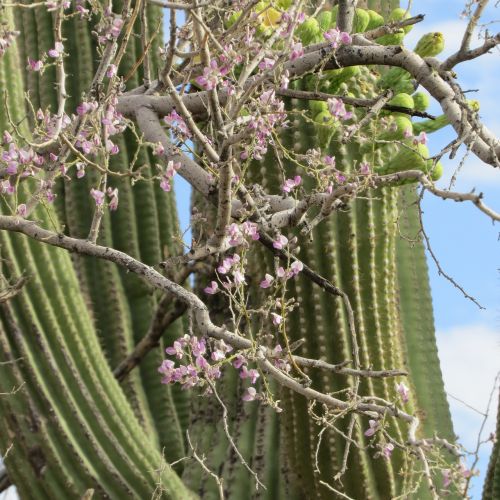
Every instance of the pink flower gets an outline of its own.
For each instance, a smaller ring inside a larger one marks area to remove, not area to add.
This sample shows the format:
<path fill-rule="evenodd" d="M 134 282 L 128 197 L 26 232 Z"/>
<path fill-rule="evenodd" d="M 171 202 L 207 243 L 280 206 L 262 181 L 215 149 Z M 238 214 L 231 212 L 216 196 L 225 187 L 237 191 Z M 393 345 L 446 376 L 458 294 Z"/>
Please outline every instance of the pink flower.
<path fill-rule="evenodd" d="M 286 271 L 285 270 L 281 265 L 277 270 L 276 272 L 276 276 L 281 279 L 285 278 L 287 275 Z"/>
<path fill-rule="evenodd" d="M 395 447 L 394 446 L 392 443 L 388 443 L 383 447 L 382 452 L 383 456 L 387 459 L 391 459 L 391 455 Z"/>
<path fill-rule="evenodd" d="M 277 239 L 273 241 L 273 247 L 276 249 L 283 249 L 283 247 L 287 245 L 288 241 L 288 238 L 287 238 L 283 235 L 280 234 Z"/>
<path fill-rule="evenodd" d="M 49 56 L 53 58 L 57 58 L 63 53 L 64 49 L 64 47 L 62 43 L 60 42 L 56 42 L 55 45 L 55 47 L 47 52 Z"/>
<path fill-rule="evenodd" d="M 112 78 L 117 75 L 117 66 L 113 64 L 110 64 L 106 72 L 106 76 L 109 78 Z"/>
<path fill-rule="evenodd" d="M 258 231 L 258 225 L 255 223 L 249 221 L 245 221 L 241 226 L 242 233 L 246 236 L 250 236 L 252 240 L 257 241 L 260 237 Z"/>
<path fill-rule="evenodd" d="M 234 270 L 233 273 L 233 275 L 234 283 L 238 286 L 242 284 L 246 284 L 245 278 L 243 273 L 242 272 L 238 270 Z"/>
<path fill-rule="evenodd" d="M 107 194 L 110 199 L 109 204 L 109 209 L 112 211 L 116 211 L 118 207 L 118 188 L 107 187 Z"/>
<path fill-rule="evenodd" d="M 256 369 L 252 369 L 248 370 L 245 364 L 240 371 L 240 378 L 244 379 L 246 378 L 250 378 L 251 380 L 251 384 L 255 384 L 255 383 L 257 379 L 260 375 L 258 371 Z"/>
<path fill-rule="evenodd" d="M 102 191 L 92 188 L 90 192 L 91 196 L 94 198 L 96 205 L 96 206 L 100 206 L 103 204 L 105 196 L 105 193 Z"/>
<path fill-rule="evenodd" d="M 275 313 L 271 313 L 272 321 L 274 325 L 279 325 L 282 323 L 283 319 L 284 318 L 280 315 Z"/>
<path fill-rule="evenodd" d="M 193 356 L 197 357 L 202 355 L 206 353 L 206 343 L 204 338 L 199 339 L 193 335 L 190 340 L 190 346 Z"/>
<path fill-rule="evenodd" d="M 413 143 L 416 145 L 420 143 L 420 144 L 425 145 L 427 142 L 427 136 L 425 132 L 423 130 L 419 135 L 419 136 L 414 137 Z"/>
<path fill-rule="evenodd" d="M 16 210 L 17 215 L 24 218 L 27 214 L 27 207 L 25 203 L 18 205 L 18 206 Z"/>
<path fill-rule="evenodd" d="M 117 38 L 120 34 L 122 27 L 124 23 L 123 19 L 120 17 L 116 17 L 113 21 L 109 33 L 112 38 Z"/>
<path fill-rule="evenodd" d="M 330 113 L 332 116 L 342 120 L 346 120 L 352 118 L 352 112 L 347 112 L 345 108 L 344 102 L 340 99 L 334 98 L 329 98 L 327 102 Z"/>
<path fill-rule="evenodd" d="M 335 49 L 341 44 L 349 44 L 352 42 L 352 38 L 348 33 L 339 31 L 337 28 L 333 28 L 325 32 L 323 36 L 326 40 L 330 42 L 331 47 Z"/>
<path fill-rule="evenodd" d="M 3 136 L 3 140 L 4 144 L 8 144 L 12 142 L 13 140 L 12 136 L 11 135 L 8 131 L 4 131 Z"/>
<path fill-rule="evenodd" d="M 412 132 L 411 128 L 406 128 L 403 133 L 404 138 L 408 138 L 412 137 Z"/>
<path fill-rule="evenodd" d="M 207 294 L 213 295 L 217 293 L 218 291 L 218 286 L 217 282 L 213 281 L 211 281 L 210 285 L 205 288 L 204 287 L 204 292 Z"/>
<path fill-rule="evenodd" d="M 464 479 L 470 478 L 472 476 L 472 472 L 462 461 L 460 464 L 460 473 Z"/>
<path fill-rule="evenodd" d="M 82 102 L 77 108 L 76 110 L 78 115 L 81 116 L 85 115 L 87 113 L 94 111 L 98 108 L 98 104 L 95 102 Z"/>
<path fill-rule="evenodd" d="M 289 74 L 288 70 L 284 70 L 286 71 L 282 74 L 280 82 L 280 88 L 283 89 L 288 89 L 290 80 L 289 78 Z"/>
<path fill-rule="evenodd" d="M 362 162 L 359 166 L 359 173 L 363 175 L 369 175 L 370 173 L 370 164 L 366 162 Z"/>
<path fill-rule="evenodd" d="M 290 60 L 294 60 L 304 55 L 304 51 L 303 48 L 302 43 L 299 42 L 292 45 L 292 50 L 290 56 Z"/>
<path fill-rule="evenodd" d="M 252 387 L 248 387 L 242 398 L 243 400 L 247 402 L 254 401 L 256 398 L 257 393 L 256 389 Z"/>
<path fill-rule="evenodd" d="M 236 355 L 233 361 L 233 365 L 236 369 L 240 369 L 241 367 L 242 366 L 247 363 L 247 361 L 245 357 L 240 354 Z"/>
<path fill-rule="evenodd" d="M 443 479 L 443 487 L 446 488 L 451 484 L 451 479 L 452 481 L 451 474 L 451 470 L 449 469 L 442 469 L 441 471 Z"/>
<path fill-rule="evenodd" d="M 13 194 L 15 191 L 15 186 L 11 185 L 10 181 L 8 179 L 3 181 L 0 184 L 0 193 L 5 194 Z"/>
<path fill-rule="evenodd" d="M 27 69 L 37 72 L 41 70 L 43 67 L 43 62 L 40 60 L 34 60 L 28 57 L 28 64 Z"/>
<path fill-rule="evenodd" d="M 396 389 L 401 398 L 403 402 L 403 403 L 407 403 L 409 400 L 409 388 L 402 382 L 396 385 Z"/>
<path fill-rule="evenodd" d="M 290 268 L 289 277 L 293 278 L 295 276 L 299 274 L 303 269 L 303 263 L 300 261 L 295 261 L 291 264 Z"/>
<path fill-rule="evenodd" d="M 260 287 L 264 289 L 269 288 L 274 280 L 274 277 L 266 273 L 265 275 L 265 279 L 260 282 Z"/>
<path fill-rule="evenodd" d="M 300 175 L 298 175 L 293 178 L 295 179 L 286 179 L 286 180 L 282 188 L 283 191 L 289 193 L 291 192 L 291 190 L 300 185 L 302 181 L 302 179 Z"/>
<path fill-rule="evenodd" d="M 177 113 L 175 109 L 168 114 L 164 118 L 164 122 L 183 138 L 190 138 L 192 135 L 190 130 L 186 124 L 183 118 Z"/>
<path fill-rule="evenodd" d="M 259 63 L 258 67 L 262 70 L 270 69 L 274 67 L 276 61 L 273 59 L 264 57 L 262 61 Z"/>
<path fill-rule="evenodd" d="M 85 176 L 85 164 L 83 163 L 77 163 L 76 166 L 77 171 L 76 172 L 76 176 L 77 178 L 81 178 Z"/>
<path fill-rule="evenodd" d="M 218 66 L 217 60 L 214 59 L 210 61 L 209 66 L 204 68 L 203 75 L 196 78 L 196 82 L 202 87 L 206 90 L 210 90 L 214 89 L 221 79 L 229 70 L 229 68 L 223 66 L 221 67 Z"/>
<path fill-rule="evenodd" d="M 165 349 L 165 352 L 170 355 L 174 355 L 179 359 L 181 359 L 184 355 L 183 347 L 182 343 L 178 341 L 174 341 L 173 347 L 169 347 Z"/>
<path fill-rule="evenodd" d="M 364 434 L 365 436 L 370 437 L 374 435 L 378 429 L 379 425 L 378 421 L 370 419 L 369 422 L 369 429 L 366 430 Z"/>

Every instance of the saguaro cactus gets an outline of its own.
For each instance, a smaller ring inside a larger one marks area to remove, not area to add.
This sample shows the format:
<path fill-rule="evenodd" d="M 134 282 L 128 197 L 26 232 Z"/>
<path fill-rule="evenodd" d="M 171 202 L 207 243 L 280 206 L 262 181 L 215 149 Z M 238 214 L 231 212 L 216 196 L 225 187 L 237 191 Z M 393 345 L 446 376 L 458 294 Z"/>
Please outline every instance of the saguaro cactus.
<path fill-rule="evenodd" d="M 187 426 L 186 398 L 161 385 L 157 372 L 162 351 L 152 352 L 121 388 L 111 372 L 148 328 L 158 299 L 147 287 L 112 264 L 87 257 L 69 258 L 69 254 L 2 232 L 2 271 L 6 287 L 26 272 L 30 280 L 14 299 L 0 306 L 0 391 L 13 393 L 0 399 L 0 411 L 8 430 L 0 436 L 2 452 L 15 443 L 6 458 L 9 475 L 24 498 L 62 498 L 94 489 L 97 497 L 147 498 L 158 483 L 169 498 L 190 498 L 189 488 L 210 499 L 219 493 L 214 483 L 196 464 L 186 467 L 181 480 L 164 462 L 160 450 L 169 462 L 186 454 L 183 431 Z M 421 416 L 423 436 L 439 433 L 442 438 L 454 439 L 444 395 L 433 333 L 432 312 L 422 243 L 412 246 L 398 237 L 397 220 L 407 235 L 414 237 L 418 230 L 412 186 L 368 191 L 368 196 L 322 222 L 312 232 L 312 243 L 301 236 L 299 258 L 347 292 L 355 315 L 361 367 L 377 369 L 408 368 L 412 385 L 409 408 Z M 384 498 L 410 494 L 419 465 L 411 457 L 395 449 L 391 461 L 380 455 L 386 442 L 381 432 L 374 439 L 364 434 L 369 425 L 366 418 L 340 421 L 320 408 L 310 408 L 302 396 L 281 388 L 282 415 L 256 402 L 245 406 L 241 399 L 241 385 L 237 374 L 227 374 L 218 390 L 231 416 L 228 427 L 239 451 L 227 443 L 225 430 L 216 427 L 224 413 L 219 400 L 194 398 L 189 430 L 195 449 L 207 452 L 207 465 L 222 476 L 229 498 L 332 498 L 331 478 L 341 474 L 343 491 L 354 498 Z M 148 182 L 113 181 L 120 191 L 120 210 L 111 216 L 105 213 L 99 243 L 120 249 L 150 265 L 158 263 L 173 246 L 172 236 L 176 229 L 174 200 Z M 305 339 L 300 354 L 339 364 L 352 357 L 354 342 L 342 300 L 325 294 L 304 277 L 298 277 L 290 291 L 300 302 L 289 318 L 287 332 L 291 342 Z M 283 144 L 299 154 L 314 146 L 336 159 L 338 172 L 348 177 L 366 162 L 372 169 L 383 168 L 396 153 L 394 146 L 342 142 L 317 108 L 290 101 L 290 108 L 303 111 L 307 119 L 295 118 L 292 129 L 282 135 Z M 100 181 L 93 173 L 58 186 L 57 211 L 45 206 L 38 208 L 35 217 L 79 238 L 87 236 L 93 204 L 88 192 Z M 79 75 L 70 82 L 68 109 L 76 109 L 91 81 L 97 61 L 90 27 L 75 15 L 64 33 L 75 57 L 65 62 L 68 74 Z M 44 9 L 22 10 L 21 58 L 38 56 L 53 47 L 53 18 Z M 6 90 L 13 123 L 21 123 L 26 115 L 22 94 L 23 84 L 17 52 L 12 48 L 0 61 L 0 82 Z M 326 80 L 332 90 L 350 92 L 356 97 L 376 96 L 378 70 L 363 67 L 352 70 L 336 70 Z M 42 76 L 26 72 L 23 82 L 35 107 L 55 107 L 54 74 L 48 71 Z M 313 369 L 305 371 L 317 389 L 330 394 L 354 387 L 353 380 L 343 375 L 319 373 Z M 261 163 L 252 165 L 253 174 L 270 192 L 279 193 L 282 180 L 271 152 Z M 360 394 L 397 400 L 394 380 L 367 378 L 360 383 Z M 131 86 L 138 86 L 140 74 L 130 73 L 142 51 L 133 37 L 119 69 Z M 112 159 L 114 170 L 124 169 L 136 155 L 131 133 L 116 141 L 121 152 Z M 264 295 L 257 285 L 265 262 L 272 269 L 271 258 L 262 250 L 254 250 L 252 297 Z M 389 423 L 390 434 L 402 443 L 405 439 L 403 424 Z M 368 6 L 387 15 L 396 2 L 368 2 Z M 258 489 L 241 458 L 255 471 L 268 490 Z M 150 173 L 152 164 L 144 152 L 137 161 Z M 356 27 L 366 29 L 366 13 L 359 11 Z M 304 87 L 319 83 L 308 76 L 299 83 Z M 320 26 L 332 23 L 332 16 L 322 14 Z M 284 160 L 286 174 L 294 174 L 294 165 Z M 0 130 L 11 130 L 12 124 L 4 119 Z M 376 139 L 382 131 L 376 127 L 368 129 Z M 10 214 L 13 208 L 4 203 L 1 210 Z M 152 25 L 158 11 L 150 9 Z M 426 498 L 425 488 L 419 489 L 419 498 Z"/>
<path fill-rule="evenodd" d="M 143 284 L 124 273 L 120 275 L 114 265 L 88 258 L 75 258 L 72 263 L 68 253 L 31 242 L 19 236 L 2 232 L 1 241 L 3 289 L 24 275 L 29 279 L 17 297 L 2 305 L 0 345 L 1 393 L 0 410 L 5 427 L 0 439 L 5 461 L 9 477 L 24 498 L 62 498 L 81 495 L 90 488 L 100 497 L 126 498 L 146 498 L 159 484 L 170 497 L 187 498 L 190 493 L 166 464 L 159 450 L 163 449 L 168 460 L 184 455 L 182 435 L 170 392 L 160 385 L 156 372 L 159 361 L 153 352 L 145 362 L 142 377 L 132 376 L 122 389 L 111 371 L 148 329 L 157 300 Z M 172 238 L 177 228 L 174 199 L 156 191 L 149 185 L 132 190 L 129 181 L 121 181 L 120 194 L 124 210 L 112 220 L 105 215 L 102 243 L 118 246 L 150 263 L 160 260 L 164 249 L 172 246 Z M 35 210 L 36 219 L 79 236 L 88 230 L 89 192 L 93 179 L 74 181 L 58 188 L 58 214 L 47 204 Z M 0 60 L 0 86 L 3 92 L 0 131 L 13 132 L 13 124 L 21 124 L 25 135 L 27 114 L 23 92 L 23 65 L 13 45 Z M 70 80 L 68 112 L 73 112 L 95 69 L 95 55 L 89 26 L 75 16 L 66 36 L 74 48 L 73 58 L 65 63 L 67 72 L 78 77 Z M 22 10 L 21 55 L 35 59 L 53 46 L 53 16 L 42 7 Z M 41 78 L 32 72 L 24 74 L 34 108 L 54 107 L 54 75 L 48 70 Z M 121 138 L 121 155 L 114 163 L 125 168 L 134 145 Z M 134 45 L 124 59 L 124 71 L 133 64 L 139 51 Z M 12 9 L 2 9 L 2 21 L 13 28 Z M 26 197 L 30 189 L 25 182 L 18 194 Z M 2 213 L 11 214 L 12 207 L 3 202 Z M 9 113 L 3 108 L 4 96 Z M 144 156 L 141 160 L 146 165 L 149 160 Z"/>

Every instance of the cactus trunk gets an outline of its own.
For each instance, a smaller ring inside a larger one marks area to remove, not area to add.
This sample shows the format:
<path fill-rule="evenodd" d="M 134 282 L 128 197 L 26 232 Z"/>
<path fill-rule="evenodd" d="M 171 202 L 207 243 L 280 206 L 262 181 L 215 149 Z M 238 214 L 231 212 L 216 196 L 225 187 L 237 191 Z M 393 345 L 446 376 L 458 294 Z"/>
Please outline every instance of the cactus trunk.
<path fill-rule="evenodd" d="M 28 282 L 16 297 L 0 306 L 0 413 L 5 426 L 0 439 L 2 453 L 13 445 L 5 459 L 8 476 L 23 498 L 57 498 L 80 497 L 91 488 L 97 498 L 148 498 L 154 491 L 168 498 L 191 498 L 191 494 L 166 462 L 184 455 L 183 437 L 170 391 L 160 384 L 157 370 L 161 357 L 161 349 L 151 352 L 140 375 L 136 369 L 121 386 L 114 378 L 112 370 L 130 351 L 140 337 L 146 332 L 153 315 L 157 298 L 138 279 L 120 272 L 113 264 L 86 257 L 71 257 L 68 253 L 27 239 L 19 235 L 1 232 L 2 288 L 24 275 L 30 276 Z M 173 236 L 177 230 L 174 198 L 163 193 L 161 201 L 157 191 L 137 193 L 126 180 L 119 185 L 122 208 L 115 218 L 105 215 L 99 242 L 122 249 L 146 262 L 158 262 L 164 247 L 173 250 Z M 50 69 L 43 74 L 25 71 L 13 45 L 0 60 L 0 87 L 7 91 L 7 101 L 12 120 L 25 126 L 24 84 L 28 88 L 33 107 L 55 111 L 54 71 Z M 88 215 L 93 211 L 88 192 L 97 178 L 90 175 L 58 186 L 57 214 L 46 202 L 36 209 L 33 216 L 44 225 L 56 224 L 56 230 L 62 230 L 57 217 L 71 236 L 86 237 L 90 226 Z M 95 69 L 96 55 L 89 24 L 74 16 L 64 34 L 73 57 L 64 60 L 69 86 L 68 113 L 74 112 L 88 87 Z M 20 55 L 36 59 L 53 46 L 53 17 L 45 8 L 19 9 L 17 20 L 21 29 Z M 122 157 L 112 160 L 126 169 L 135 146 L 133 140 L 118 138 Z M 0 131 L 14 132 L 3 108 L 0 114 Z M 19 202 L 28 197 L 32 186 L 25 182 L 19 186 Z M 13 26 L 13 10 L 2 9 L 2 20 Z M 2 213 L 12 215 L 14 201 L 2 202 Z M 135 62 L 137 55 L 134 47 L 128 49 L 130 63 Z M 155 7 L 150 14 L 158 23 L 160 10 Z M 174 325 L 171 335 L 179 335 L 179 325 Z M 148 245 L 140 249 L 139 237 Z M 164 214 L 155 218 L 160 205 Z M 154 249 L 154 255 L 146 255 L 146 250 Z M 140 160 L 146 164 L 150 161 L 145 157 Z"/>

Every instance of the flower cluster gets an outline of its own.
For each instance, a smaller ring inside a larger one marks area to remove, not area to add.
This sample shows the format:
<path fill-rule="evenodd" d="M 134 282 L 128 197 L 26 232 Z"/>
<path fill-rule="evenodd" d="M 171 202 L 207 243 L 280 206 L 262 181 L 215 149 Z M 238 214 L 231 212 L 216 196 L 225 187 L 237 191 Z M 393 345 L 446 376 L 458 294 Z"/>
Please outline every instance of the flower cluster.
<path fill-rule="evenodd" d="M 352 39 L 349 33 L 343 32 L 335 28 L 333 28 L 324 33 L 324 37 L 330 44 L 333 49 L 337 49 L 341 44 L 347 45 L 352 43 Z"/>
<path fill-rule="evenodd" d="M 297 175 L 292 179 L 286 179 L 284 185 L 282 186 L 282 190 L 287 193 L 290 193 L 294 188 L 299 186 L 301 184 L 302 180 L 301 176 Z"/>
<path fill-rule="evenodd" d="M 331 98 L 327 100 L 327 102 L 329 111 L 332 117 L 336 118 L 340 120 L 347 120 L 353 117 L 353 112 L 347 112 L 345 108 L 344 102 L 340 99 L 335 98 Z"/>
<path fill-rule="evenodd" d="M 99 207 L 103 205 L 105 200 L 106 194 L 109 198 L 109 209 L 113 211 L 117 210 L 118 206 L 118 188 L 108 187 L 106 192 L 93 188 L 90 191 L 90 193 L 95 202 L 96 206 Z"/>
<path fill-rule="evenodd" d="M 209 64 L 209 66 L 203 69 L 203 74 L 197 77 L 196 81 L 203 89 L 208 90 L 212 90 L 221 82 L 223 77 L 230 71 L 230 66 L 222 64 L 219 66 L 217 59 L 212 59 Z"/>
<path fill-rule="evenodd" d="M 170 113 L 164 117 L 164 121 L 171 129 L 178 138 L 184 141 L 192 136 L 191 132 L 185 122 L 183 118 L 174 110 Z"/>
<path fill-rule="evenodd" d="M 245 221 L 244 223 L 240 224 L 233 223 L 229 225 L 226 229 L 226 233 L 228 240 L 229 245 L 233 247 L 242 245 L 246 243 L 246 239 L 250 238 L 255 241 L 260 238 L 257 224 L 249 221 Z"/>
<path fill-rule="evenodd" d="M 102 134 L 96 130 L 90 121 L 87 126 L 82 128 L 78 133 L 75 142 L 75 146 L 87 155 L 96 155 L 103 146 L 108 154 L 113 155 L 120 153 L 118 145 L 108 138 L 105 145 L 102 142 Z M 115 98 L 108 103 L 101 118 L 101 122 L 105 135 L 109 137 L 123 132 L 126 126 L 123 116 L 116 110 L 117 99 Z M 88 102 L 84 100 L 77 108 L 77 115 L 82 116 L 92 113 L 98 110 L 98 105 L 93 101 Z"/>
<path fill-rule="evenodd" d="M 223 364 L 231 364 L 239 373 L 239 378 L 250 381 L 250 385 L 241 398 L 245 401 L 252 401 L 258 398 L 257 390 L 253 387 L 260 377 L 259 371 L 249 366 L 250 362 L 242 352 L 232 356 L 228 357 L 233 350 L 232 346 L 227 344 L 222 340 L 214 340 L 209 345 L 205 339 L 187 334 L 174 342 L 171 347 L 166 348 L 167 355 L 173 356 L 180 361 L 179 365 L 169 359 L 164 360 L 158 371 L 163 375 L 162 383 L 166 384 L 179 383 L 185 389 L 196 387 L 206 387 L 206 381 L 215 382 L 221 375 L 221 368 Z M 272 353 L 277 357 L 281 356 L 281 349 L 279 345 Z M 275 359 L 275 363 L 281 363 L 282 359 Z M 211 392 L 210 388 L 207 388 L 207 393 Z"/>
<path fill-rule="evenodd" d="M 265 274 L 265 278 L 260 283 L 260 287 L 264 289 L 271 287 L 273 283 L 277 279 L 282 281 L 293 278 L 299 274 L 303 269 L 303 263 L 297 260 L 293 262 L 288 270 L 286 270 L 281 266 L 277 268 L 275 277 L 267 273 Z"/>
<path fill-rule="evenodd" d="M 119 36 L 125 21 L 121 17 L 110 12 L 108 8 L 106 8 L 104 13 L 103 20 L 103 25 L 99 32 L 98 41 L 101 45 L 109 41 L 116 40 Z"/>
<path fill-rule="evenodd" d="M 201 387 L 205 386 L 207 380 L 214 381 L 221 376 L 220 361 L 225 359 L 227 354 L 232 351 L 232 347 L 226 344 L 221 340 L 216 342 L 210 356 L 215 363 L 210 365 L 206 339 L 199 339 L 194 336 L 190 336 L 186 334 L 165 350 L 167 354 L 183 361 L 177 368 L 175 362 L 169 359 L 164 360 L 158 371 L 163 375 L 162 384 L 180 383 L 185 390 L 196 386 Z"/>
<path fill-rule="evenodd" d="M 160 183 L 160 186 L 163 191 L 167 192 L 171 191 L 171 182 L 173 178 L 176 173 L 181 167 L 181 162 L 174 162 L 170 160 L 167 164 L 166 170 L 162 175 Z"/>
<path fill-rule="evenodd" d="M 276 97 L 274 90 L 269 90 L 262 93 L 258 100 L 258 105 L 248 124 L 248 128 L 253 132 L 255 139 L 251 152 L 246 149 L 241 155 L 241 159 L 246 159 L 251 155 L 253 159 L 261 160 L 266 152 L 270 141 L 272 132 L 276 127 L 285 125 L 286 115 L 283 101 Z"/>
<path fill-rule="evenodd" d="M 14 194 L 17 182 L 16 178 L 23 178 L 36 175 L 47 161 L 55 162 L 59 159 L 55 154 L 51 153 L 46 156 L 36 153 L 32 148 L 20 147 L 14 140 L 10 133 L 5 131 L 2 139 L 3 147 L 0 151 L 0 170 L 4 172 L 5 178 L 0 183 L 0 194 Z M 53 183 L 41 180 L 40 187 L 48 202 L 52 202 L 56 196 L 52 193 Z"/>
<path fill-rule="evenodd" d="M 0 35 L 0 57 L 3 56 L 6 51 L 12 44 L 15 38 L 19 35 L 20 31 L 3 31 Z"/>

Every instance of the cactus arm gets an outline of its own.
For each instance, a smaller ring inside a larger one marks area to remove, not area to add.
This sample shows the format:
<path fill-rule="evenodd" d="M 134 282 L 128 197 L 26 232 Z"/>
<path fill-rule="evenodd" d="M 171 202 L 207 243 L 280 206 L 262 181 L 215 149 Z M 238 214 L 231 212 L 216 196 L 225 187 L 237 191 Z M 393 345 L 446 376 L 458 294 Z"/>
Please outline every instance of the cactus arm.
<path fill-rule="evenodd" d="M 494 443 L 489 462 L 486 474 L 482 496 L 482 500 L 494 500 L 500 497 L 500 438 L 499 440 L 500 432 L 500 396 L 499 399 L 499 408 L 497 411 L 496 440 Z"/>

